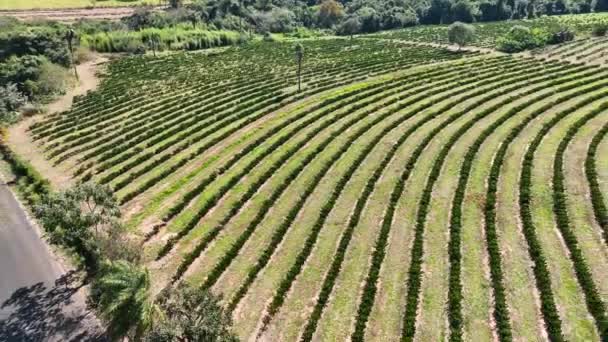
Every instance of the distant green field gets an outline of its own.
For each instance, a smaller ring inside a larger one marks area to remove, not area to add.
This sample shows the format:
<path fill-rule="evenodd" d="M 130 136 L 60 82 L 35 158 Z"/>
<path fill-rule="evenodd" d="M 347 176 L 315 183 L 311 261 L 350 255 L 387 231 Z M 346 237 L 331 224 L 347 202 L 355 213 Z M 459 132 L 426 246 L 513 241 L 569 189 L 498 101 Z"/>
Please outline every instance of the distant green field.
<path fill-rule="evenodd" d="M 134 0 L 130 1 L 118 0 L 106 0 L 102 1 L 88 0 L 2 0 L 0 3 L 0 10 L 10 10 L 33 9 L 60 8 L 67 8 L 92 7 L 90 6 L 101 7 L 132 6 L 135 5 L 144 4 L 159 5 L 165 2 L 162 0 Z"/>

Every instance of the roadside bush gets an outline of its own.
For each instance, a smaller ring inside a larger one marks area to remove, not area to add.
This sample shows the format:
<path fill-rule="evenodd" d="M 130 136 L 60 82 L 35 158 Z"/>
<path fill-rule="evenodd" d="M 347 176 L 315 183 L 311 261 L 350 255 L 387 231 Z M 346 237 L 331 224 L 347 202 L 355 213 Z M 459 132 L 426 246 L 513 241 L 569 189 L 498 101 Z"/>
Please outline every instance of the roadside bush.
<path fill-rule="evenodd" d="M 39 202 L 42 197 L 50 192 L 51 188 L 49 182 L 40 175 L 28 162 L 21 159 L 14 153 L 0 140 L 0 156 L 10 165 L 11 171 L 16 177 L 16 181 L 19 192 L 23 195 L 28 205 L 34 205 Z"/>
<path fill-rule="evenodd" d="M 25 104 L 26 100 L 22 93 L 19 92 L 15 84 L 10 83 L 5 86 L 0 86 L 0 126 L 11 124 L 15 122 L 19 119 L 19 115 L 17 111 L 21 106 Z"/>

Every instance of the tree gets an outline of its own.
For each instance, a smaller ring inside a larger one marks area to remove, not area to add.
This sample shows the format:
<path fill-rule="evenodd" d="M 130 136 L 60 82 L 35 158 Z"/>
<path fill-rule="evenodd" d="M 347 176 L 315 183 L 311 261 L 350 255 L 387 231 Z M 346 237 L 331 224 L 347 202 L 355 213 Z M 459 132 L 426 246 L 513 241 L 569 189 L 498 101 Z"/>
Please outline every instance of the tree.
<path fill-rule="evenodd" d="M 299 43 L 295 45 L 295 56 L 298 66 L 297 72 L 298 86 L 298 92 L 302 91 L 301 90 L 301 67 L 304 53 L 304 49 L 302 45 L 302 44 Z"/>
<path fill-rule="evenodd" d="M 380 19 L 381 19 L 376 10 L 370 7 L 366 6 L 361 8 L 356 12 L 358 17 L 360 18 L 361 24 L 361 31 L 369 33 L 378 31 L 380 28 Z"/>
<path fill-rule="evenodd" d="M 477 10 L 469 1 L 465 0 L 460 0 L 455 3 L 451 6 L 452 16 L 452 20 L 462 22 L 471 23 L 475 21 L 475 17 Z"/>
<path fill-rule="evenodd" d="M 158 306 L 162 313 L 162 317 L 144 337 L 144 341 L 149 342 L 196 341 L 221 341 L 230 342 L 239 340 L 230 331 L 232 322 L 229 312 L 225 311 L 220 304 L 220 298 L 215 297 L 208 291 L 204 291 L 182 282 L 175 288 L 171 288 L 164 293 L 159 300 Z"/>
<path fill-rule="evenodd" d="M 342 22 L 338 29 L 338 33 L 344 35 L 349 35 L 351 39 L 353 39 L 353 35 L 361 31 L 361 22 L 358 17 L 359 16 L 352 16 Z"/>
<path fill-rule="evenodd" d="M 473 26 L 460 22 L 455 22 L 449 26 L 448 31 L 448 38 L 450 43 L 459 45 L 459 51 L 461 47 L 473 41 L 475 36 L 475 32 Z"/>
<path fill-rule="evenodd" d="M 19 118 L 19 113 L 16 113 L 18 109 L 25 104 L 26 100 L 25 96 L 20 93 L 16 85 L 12 83 L 9 83 L 5 86 L 0 86 L 0 127 L 4 125 L 10 124 L 16 122 Z"/>
<path fill-rule="evenodd" d="M 102 264 L 99 275 L 92 285 L 91 295 L 101 317 L 108 325 L 108 333 L 112 339 L 118 339 L 129 336 L 136 340 L 140 339 L 151 326 L 155 317 L 159 315 L 158 308 L 154 303 L 150 291 L 150 276 L 148 270 L 139 267 L 126 261 L 107 261 Z"/>
<path fill-rule="evenodd" d="M 120 217 L 120 209 L 109 187 L 90 183 L 83 183 L 60 193 L 53 193 L 44 198 L 41 203 L 35 206 L 35 212 L 46 232 L 51 243 L 61 245 L 73 250 L 84 259 L 84 263 L 90 273 L 94 273 L 98 268 L 100 252 L 98 241 L 104 239 Z"/>
<path fill-rule="evenodd" d="M 169 0 L 169 4 L 171 8 L 177 9 L 181 7 L 183 3 L 183 0 Z"/>
<path fill-rule="evenodd" d="M 336 24 L 340 18 L 344 15 L 344 12 L 342 4 L 337 2 L 334 0 L 324 0 L 319 7 L 318 20 L 320 26 L 329 28 Z"/>
<path fill-rule="evenodd" d="M 597 0 L 595 3 L 594 10 L 595 12 L 599 12 L 608 11 L 608 0 Z"/>

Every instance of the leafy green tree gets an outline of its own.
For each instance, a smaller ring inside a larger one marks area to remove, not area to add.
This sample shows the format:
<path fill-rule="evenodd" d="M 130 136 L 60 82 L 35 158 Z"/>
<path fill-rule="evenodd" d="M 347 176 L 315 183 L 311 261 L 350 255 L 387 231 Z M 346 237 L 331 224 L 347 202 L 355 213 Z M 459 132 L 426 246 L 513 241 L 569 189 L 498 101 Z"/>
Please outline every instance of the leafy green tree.
<path fill-rule="evenodd" d="M 158 307 L 154 304 L 150 289 L 150 276 L 148 270 L 144 269 L 126 261 L 108 261 L 103 263 L 98 276 L 92 285 L 91 295 L 101 318 L 107 323 L 109 336 L 115 341 L 128 336 L 135 340 L 140 340 L 147 330 L 151 328 L 153 321 L 159 314 Z"/>
<path fill-rule="evenodd" d="M 295 45 L 295 56 L 298 66 L 297 70 L 298 88 L 298 92 L 302 91 L 301 90 L 301 67 L 304 54 L 304 50 L 303 45 L 299 43 Z"/>
<path fill-rule="evenodd" d="M 470 2 L 466 0 L 460 0 L 453 4 L 451 9 L 452 15 L 452 20 L 462 22 L 471 23 L 475 21 L 475 16 L 477 12 L 477 8 Z"/>
<path fill-rule="evenodd" d="M 169 3 L 170 7 L 176 9 L 182 7 L 183 3 L 183 0 L 169 0 Z"/>
<path fill-rule="evenodd" d="M 53 193 L 43 199 L 40 204 L 35 206 L 35 212 L 46 232 L 51 243 L 61 245 L 73 250 L 84 259 L 84 263 L 89 272 L 93 273 L 98 269 L 100 256 L 98 241 L 102 240 L 113 226 L 117 224 L 120 213 L 119 207 L 109 187 L 85 182 L 63 192 Z"/>
<path fill-rule="evenodd" d="M 25 96 L 18 90 L 16 84 L 10 83 L 5 86 L 0 86 L 0 127 L 4 125 L 11 124 L 15 122 L 19 119 L 19 113 L 16 111 L 25 104 L 26 100 Z"/>
<path fill-rule="evenodd" d="M 360 19 L 361 23 L 361 31 L 369 33 L 378 31 L 380 28 L 380 17 L 375 9 L 371 7 L 366 6 L 359 9 L 356 13 Z"/>
<path fill-rule="evenodd" d="M 458 45 L 459 49 L 469 43 L 473 41 L 475 37 L 475 32 L 473 26 L 460 22 L 455 22 L 449 26 L 448 31 L 448 39 L 450 43 Z"/>
<path fill-rule="evenodd" d="M 596 0 L 594 8 L 595 12 L 599 12 L 608 11 L 608 0 Z"/>
<path fill-rule="evenodd" d="M 352 16 L 342 22 L 338 28 L 338 33 L 342 35 L 349 35 L 351 39 L 353 39 L 353 35 L 361 31 L 361 22 L 358 17 L 359 16 Z"/>
<path fill-rule="evenodd" d="M 181 282 L 176 288 L 172 288 L 162 294 L 158 305 L 163 316 L 144 337 L 145 342 L 160 342 L 183 341 L 187 342 L 204 341 L 230 342 L 238 340 L 230 330 L 232 324 L 230 314 L 220 306 L 220 299 L 214 296 L 208 291 L 204 291 Z"/>

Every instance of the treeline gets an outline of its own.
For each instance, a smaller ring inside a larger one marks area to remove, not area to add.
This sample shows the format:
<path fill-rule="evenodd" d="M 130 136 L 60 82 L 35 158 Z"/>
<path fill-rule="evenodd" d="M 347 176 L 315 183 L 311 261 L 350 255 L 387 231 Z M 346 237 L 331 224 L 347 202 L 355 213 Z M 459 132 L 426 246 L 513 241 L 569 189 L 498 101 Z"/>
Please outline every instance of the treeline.
<path fill-rule="evenodd" d="M 195 26 L 199 23 L 217 29 L 279 33 L 287 33 L 294 32 L 298 35 L 305 34 L 300 28 L 330 30 L 342 34 L 367 33 L 422 24 L 447 24 L 455 22 L 483 22 L 513 19 L 529 19 L 545 15 L 554 15 L 570 13 L 585 13 L 608 10 L 608 0 L 493 0 L 432 0 L 428 1 L 412 0 L 311 0 L 304 1 L 269 0 L 197 0 L 182 6 L 179 0 L 172 2 L 176 9 L 163 13 L 150 11 L 146 13 L 141 11 L 125 21 L 131 27 L 141 28 L 150 27 L 158 27 L 177 22 L 190 22 Z"/>

